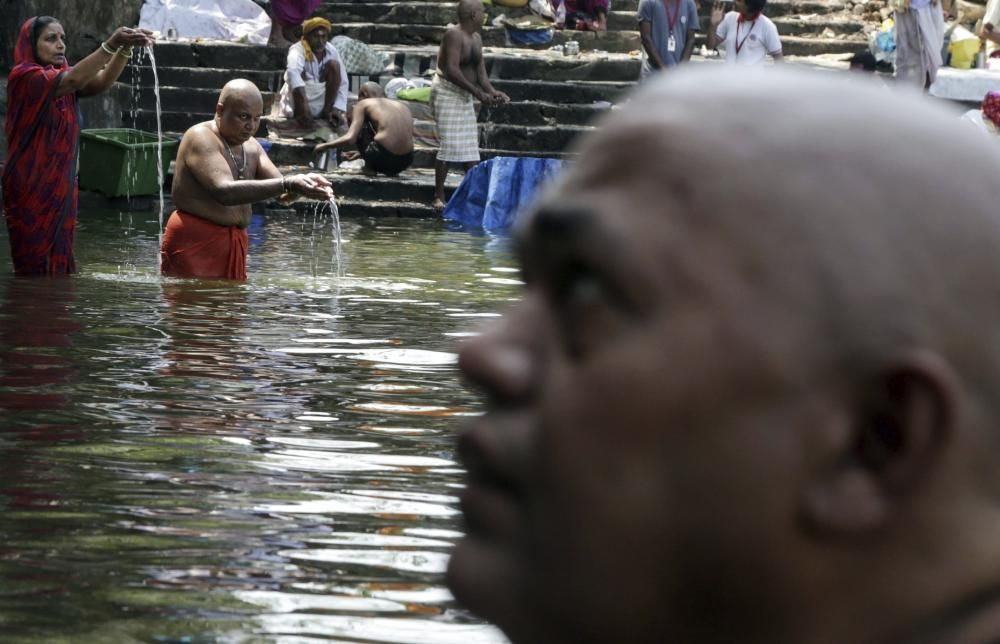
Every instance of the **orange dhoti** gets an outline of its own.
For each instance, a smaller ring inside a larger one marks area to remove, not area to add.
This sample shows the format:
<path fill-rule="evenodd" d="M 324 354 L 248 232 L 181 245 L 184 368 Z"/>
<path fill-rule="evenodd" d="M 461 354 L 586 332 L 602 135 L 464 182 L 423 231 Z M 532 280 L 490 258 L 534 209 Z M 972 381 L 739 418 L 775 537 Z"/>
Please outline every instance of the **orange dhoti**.
<path fill-rule="evenodd" d="M 248 237 L 246 229 L 233 226 L 221 226 L 180 210 L 175 210 L 169 218 L 163 237 L 161 252 L 161 273 L 166 276 L 245 280 Z"/>

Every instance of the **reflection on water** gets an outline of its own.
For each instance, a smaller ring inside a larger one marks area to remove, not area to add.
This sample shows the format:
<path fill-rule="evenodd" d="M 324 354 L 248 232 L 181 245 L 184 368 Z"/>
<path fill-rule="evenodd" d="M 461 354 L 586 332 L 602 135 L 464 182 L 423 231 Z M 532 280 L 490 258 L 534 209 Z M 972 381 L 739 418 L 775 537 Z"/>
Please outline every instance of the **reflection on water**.
<path fill-rule="evenodd" d="M 0 640 L 7 642 L 314 642 L 461 643 L 502 642 L 499 633 L 456 607 L 441 581 L 448 553 L 461 528 L 454 496 L 462 478 L 452 453 L 455 423 L 478 411 L 479 401 L 458 384 L 453 344 L 519 295 L 507 242 L 445 231 L 436 221 L 344 222 L 343 277 L 335 275 L 333 227 L 318 214 L 254 222 L 248 283 L 162 281 L 158 275 L 156 214 L 83 213 L 76 243 L 81 276 L 62 280 L 12 278 L 5 230 L 0 233 Z"/>

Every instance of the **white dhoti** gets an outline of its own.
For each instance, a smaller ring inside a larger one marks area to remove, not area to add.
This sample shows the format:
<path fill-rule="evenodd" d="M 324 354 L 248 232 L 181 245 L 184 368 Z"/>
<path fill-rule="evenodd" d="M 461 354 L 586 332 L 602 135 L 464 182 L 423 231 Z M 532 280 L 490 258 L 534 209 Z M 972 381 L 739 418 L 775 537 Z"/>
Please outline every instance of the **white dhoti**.
<path fill-rule="evenodd" d="M 437 160 L 449 162 L 476 162 L 480 160 L 477 119 L 474 106 L 473 96 L 467 91 L 437 74 L 432 84 L 431 103 L 440 143 Z"/>
<path fill-rule="evenodd" d="M 305 81 L 305 86 L 302 88 L 305 93 L 311 115 L 315 118 L 321 115 L 325 107 L 326 89 L 326 82 Z M 294 117 L 294 99 L 287 83 L 282 86 L 280 94 L 280 115 L 287 118 Z"/>
<path fill-rule="evenodd" d="M 944 26 L 943 13 L 940 0 L 938 2 L 916 9 L 896 10 L 895 15 L 895 31 L 896 51 L 894 76 L 899 80 L 923 88 L 935 81 L 938 69 L 942 64 L 942 52 L 944 37 Z"/>

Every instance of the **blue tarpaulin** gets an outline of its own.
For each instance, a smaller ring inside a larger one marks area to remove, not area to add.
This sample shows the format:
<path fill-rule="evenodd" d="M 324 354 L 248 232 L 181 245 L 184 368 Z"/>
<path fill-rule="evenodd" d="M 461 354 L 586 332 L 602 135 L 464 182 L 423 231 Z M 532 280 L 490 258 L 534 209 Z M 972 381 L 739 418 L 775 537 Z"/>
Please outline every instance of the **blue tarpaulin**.
<path fill-rule="evenodd" d="M 469 171 L 449 201 L 443 215 L 446 220 L 455 221 L 467 229 L 494 231 L 506 229 L 513 225 L 520 210 L 530 204 L 540 187 L 558 173 L 562 164 L 561 160 L 529 157 L 496 157 L 480 163 Z"/>

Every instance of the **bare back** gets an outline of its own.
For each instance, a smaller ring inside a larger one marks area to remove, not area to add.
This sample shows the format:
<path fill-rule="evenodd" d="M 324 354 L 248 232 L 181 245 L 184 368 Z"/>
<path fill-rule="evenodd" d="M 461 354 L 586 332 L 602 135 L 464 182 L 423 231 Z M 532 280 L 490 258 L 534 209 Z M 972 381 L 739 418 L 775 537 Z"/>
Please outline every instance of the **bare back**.
<path fill-rule="evenodd" d="M 249 225 L 251 214 L 251 204 L 226 206 L 215 199 L 207 187 L 220 182 L 238 180 L 238 171 L 243 162 L 239 146 L 230 146 L 235 162 L 231 157 L 214 121 L 207 121 L 191 127 L 184 135 L 177 156 L 172 191 L 172 197 L 178 209 L 220 225 L 243 227 Z M 252 137 L 241 146 L 246 157 L 246 166 L 243 176 L 248 179 L 257 178 L 262 151 L 258 142 Z"/>
<path fill-rule="evenodd" d="M 365 99 L 365 118 L 371 121 L 375 127 L 376 133 L 374 140 L 388 151 L 394 154 L 406 154 L 413 150 L 413 118 L 410 109 L 403 102 L 382 98 Z"/>

